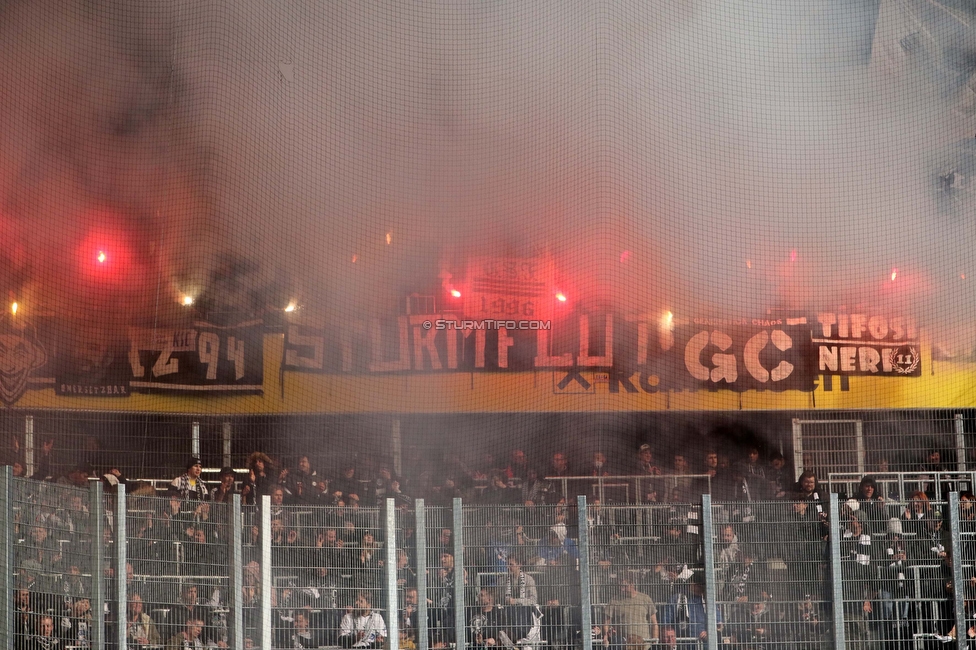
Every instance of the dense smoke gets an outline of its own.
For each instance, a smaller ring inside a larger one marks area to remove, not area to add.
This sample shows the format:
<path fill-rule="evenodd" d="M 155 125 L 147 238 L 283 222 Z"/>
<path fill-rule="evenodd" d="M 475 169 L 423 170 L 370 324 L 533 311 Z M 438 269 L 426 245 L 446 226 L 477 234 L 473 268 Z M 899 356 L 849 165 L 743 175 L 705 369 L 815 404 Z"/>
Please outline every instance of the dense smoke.
<path fill-rule="evenodd" d="M 954 3 L 773 1 L 364 3 L 180 2 L 99 2 L 78 10 L 56 2 L 0 3 L 0 110 L 0 206 L 5 246 L 2 271 L 8 290 L 83 314 L 86 294 L 65 250 L 82 244 L 93 228 L 116 229 L 132 241 L 135 282 L 113 292 L 136 312 L 170 314 L 184 293 L 236 310 L 297 300 L 312 314 L 338 316 L 395 310 L 404 294 L 437 286 L 439 272 L 462 273 L 470 255 L 554 256 L 560 281 L 586 308 L 611 307 L 623 312 L 756 314 L 771 309 L 860 309 L 914 314 L 951 346 L 971 345 L 974 316 L 974 188 L 972 92 L 976 14 Z"/>

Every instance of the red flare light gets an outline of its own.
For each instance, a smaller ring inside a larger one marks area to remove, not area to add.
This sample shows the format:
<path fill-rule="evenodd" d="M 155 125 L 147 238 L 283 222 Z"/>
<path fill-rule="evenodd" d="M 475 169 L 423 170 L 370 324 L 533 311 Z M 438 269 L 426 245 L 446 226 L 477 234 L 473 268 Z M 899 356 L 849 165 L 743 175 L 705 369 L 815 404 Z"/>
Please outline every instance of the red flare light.
<path fill-rule="evenodd" d="M 893 283 L 896 279 L 898 272 L 897 268 L 894 268 L 891 273 L 890 278 Z"/>
<path fill-rule="evenodd" d="M 565 295 L 561 292 L 556 292 L 555 297 L 558 301 L 562 302 L 566 302 L 567 299 Z"/>
<path fill-rule="evenodd" d="M 460 298 L 461 296 L 462 295 L 460 291 L 456 289 L 452 289 L 450 292 L 452 297 L 456 298 Z"/>

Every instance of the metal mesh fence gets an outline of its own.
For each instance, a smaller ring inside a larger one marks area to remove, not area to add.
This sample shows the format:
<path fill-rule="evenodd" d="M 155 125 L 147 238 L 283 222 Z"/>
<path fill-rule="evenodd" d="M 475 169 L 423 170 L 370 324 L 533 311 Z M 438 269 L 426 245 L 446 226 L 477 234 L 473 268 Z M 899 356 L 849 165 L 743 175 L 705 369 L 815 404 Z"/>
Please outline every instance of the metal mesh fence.
<path fill-rule="evenodd" d="M 137 494 L 128 497 L 126 588 L 128 603 L 125 613 L 127 639 L 137 645 L 167 643 L 184 635 L 215 646 L 229 641 L 229 588 L 228 556 L 231 521 L 230 504 L 185 499 L 175 493 L 167 496 Z"/>
<path fill-rule="evenodd" d="M 724 624 L 721 630 L 723 638 L 741 648 L 821 648 L 830 646 L 830 597 L 827 509 L 825 503 L 815 500 L 713 504 L 715 568 L 715 593 Z"/>
<path fill-rule="evenodd" d="M 579 585 L 579 556 L 575 508 L 556 506 L 480 506 L 464 508 L 463 523 L 465 590 L 465 604 L 470 611 L 466 618 L 469 644 L 484 645 L 490 638 L 503 645 L 507 642 L 525 645 L 544 641 L 551 645 L 571 645 L 578 635 Z"/>
<path fill-rule="evenodd" d="M 59 639 L 70 645 L 88 645 L 92 640 L 94 619 L 102 595 L 96 591 L 96 574 L 106 568 L 93 563 L 95 546 L 101 544 L 111 548 L 111 529 L 93 515 L 94 506 L 101 508 L 95 492 L 71 486 L 13 479 L 9 496 L 13 513 L 12 530 L 14 577 L 14 635 L 18 644 L 43 643 L 48 639 Z"/>
<path fill-rule="evenodd" d="M 590 596 L 592 601 L 594 630 L 605 644 L 639 646 L 664 638 L 665 630 L 683 643 L 696 643 L 705 626 L 703 593 L 704 573 L 701 541 L 702 523 L 700 506 L 682 503 L 635 507 L 593 505 L 587 512 L 590 548 Z"/>
<path fill-rule="evenodd" d="M 271 493 L 271 573 L 274 592 L 272 622 L 274 647 L 286 648 L 337 645 L 344 647 L 372 647 L 386 638 L 390 607 L 384 587 L 385 549 L 386 542 L 380 509 L 360 507 L 356 501 L 338 506 L 314 507 L 307 505 L 283 505 L 284 492 L 276 487 Z"/>
<path fill-rule="evenodd" d="M 418 507 L 416 502 L 391 500 L 393 511 L 340 501 L 339 505 L 286 502 L 284 491 L 275 487 L 264 505 L 243 507 L 237 520 L 232 503 L 198 501 L 142 488 L 122 498 L 115 488 L 98 483 L 87 488 L 5 477 L 9 566 L 10 646 L 28 648 L 56 637 L 63 647 L 111 647 L 122 633 L 133 648 L 192 643 L 220 647 L 270 647 L 373 647 L 393 640 L 406 650 L 452 646 L 578 647 L 588 634 L 597 648 L 650 648 L 655 644 L 705 648 L 713 622 L 719 648 L 830 648 L 843 638 L 846 648 L 940 648 L 962 629 L 976 639 L 976 498 L 970 492 L 952 493 L 958 508 L 916 490 L 903 504 L 878 498 L 770 501 L 711 502 L 707 512 L 698 504 L 601 505 L 466 505 Z M 242 621 L 242 636 L 235 641 L 235 621 Z M 592 625 L 584 626 L 584 604 Z"/>

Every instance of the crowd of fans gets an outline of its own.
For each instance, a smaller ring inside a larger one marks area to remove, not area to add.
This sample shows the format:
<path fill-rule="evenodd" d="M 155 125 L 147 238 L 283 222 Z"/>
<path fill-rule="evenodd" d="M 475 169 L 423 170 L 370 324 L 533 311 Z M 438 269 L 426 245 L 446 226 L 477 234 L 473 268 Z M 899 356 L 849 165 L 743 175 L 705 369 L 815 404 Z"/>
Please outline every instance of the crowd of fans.
<path fill-rule="evenodd" d="M 200 459 L 192 457 L 172 482 L 131 481 L 114 467 L 98 473 L 83 463 L 56 477 L 45 440 L 33 475 L 14 494 L 16 555 L 15 623 L 18 649 L 86 647 L 92 638 L 94 576 L 100 573 L 106 594 L 114 594 L 114 580 L 126 580 L 128 603 L 120 609 L 109 598 L 104 612 L 108 639 L 123 625 L 132 645 L 174 648 L 227 647 L 229 599 L 227 573 L 231 498 L 239 493 L 245 506 L 243 541 L 244 584 L 238 602 L 244 613 L 246 643 L 256 646 L 262 588 L 271 590 L 274 647 L 382 647 L 391 608 L 397 613 L 401 646 L 418 645 L 417 535 L 426 536 L 429 645 L 444 648 L 455 642 L 455 608 L 463 607 L 468 645 L 485 646 L 576 645 L 580 637 L 579 551 L 575 495 L 587 494 L 594 643 L 616 650 L 675 646 L 707 635 L 699 496 L 711 492 L 718 526 L 715 548 L 720 642 L 740 648 L 823 647 L 830 634 L 827 495 L 814 472 L 804 471 L 796 482 L 782 455 L 751 448 L 735 460 L 709 449 L 695 459 L 681 452 L 658 464 L 650 444 L 640 445 L 631 458 L 613 461 L 600 451 L 576 468 L 560 450 L 538 465 L 517 448 L 501 461 L 487 455 L 474 463 L 452 461 L 439 476 L 403 481 L 386 462 L 345 464 L 334 473 L 319 473 L 306 455 L 284 468 L 260 451 L 250 455 L 245 473 L 226 466 L 207 482 Z M 949 552 L 942 500 L 932 481 L 923 480 L 905 497 L 867 475 L 853 494 L 843 495 L 840 524 L 844 607 L 849 639 L 909 649 L 918 633 L 953 636 L 951 558 L 961 556 L 972 579 L 966 586 L 967 605 L 976 594 L 970 554 Z M 87 485 L 100 478 L 108 490 L 125 483 L 128 500 L 126 576 L 116 576 L 111 563 L 92 567 L 93 545 L 113 546 L 115 525 L 110 506 L 102 526 L 92 521 Z M 398 603 L 387 603 L 384 585 L 386 540 L 378 508 L 390 497 L 400 511 L 396 544 Z M 258 508 L 264 495 L 270 497 L 272 585 L 262 585 Z M 463 566 L 456 564 L 449 507 L 455 498 L 493 507 L 474 509 L 465 517 Z M 976 497 L 962 491 L 961 523 L 976 534 Z M 430 509 L 428 531 L 416 531 L 408 512 L 420 497 Z M 932 449 L 919 467 L 926 472 L 944 471 L 939 452 Z M 454 603 L 459 580 L 464 603 Z M 621 507 L 626 499 L 643 505 Z"/>

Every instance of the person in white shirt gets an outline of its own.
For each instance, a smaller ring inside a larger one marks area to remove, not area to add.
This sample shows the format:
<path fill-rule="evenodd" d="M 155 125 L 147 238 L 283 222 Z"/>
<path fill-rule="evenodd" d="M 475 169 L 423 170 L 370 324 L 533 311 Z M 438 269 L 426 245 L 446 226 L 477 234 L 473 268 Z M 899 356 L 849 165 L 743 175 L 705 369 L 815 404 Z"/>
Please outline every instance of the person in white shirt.
<path fill-rule="evenodd" d="M 356 597 L 353 610 L 346 613 L 341 620 L 340 626 L 339 645 L 344 648 L 382 648 L 387 634 L 385 623 L 380 613 L 373 611 L 371 607 L 369 594 L 365 592 L 359 592 Z"/>

